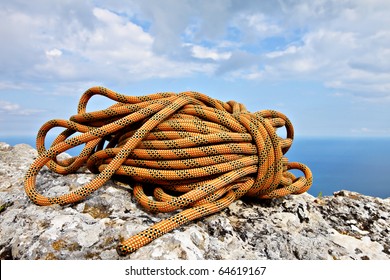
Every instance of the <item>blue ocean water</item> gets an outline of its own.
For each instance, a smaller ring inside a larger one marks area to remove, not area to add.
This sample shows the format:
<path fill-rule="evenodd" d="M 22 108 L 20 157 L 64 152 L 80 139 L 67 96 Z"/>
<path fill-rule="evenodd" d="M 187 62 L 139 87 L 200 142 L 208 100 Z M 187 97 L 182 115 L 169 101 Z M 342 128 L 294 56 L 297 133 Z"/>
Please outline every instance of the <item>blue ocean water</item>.
<path fill-rule="evenodd" d="M 390 138 L 297 138 L 294 142 L 291 148 L 286 155 L 290 161 L 296 161 L 301 162 L 309 166 L 313 174 L 314 180 L 313 185 L 309 191 L 312 195 L 318 195 L 321 191 L 323 195 L 329 195 L 336 191 L 343 189 L 354 191 L 367 195 L 385 198 L 390 197 L 390 183 L 389 168 L 390 146 Z"/>
<path fill-rule="evenodd" d="M 314 179 L 313 185 L 308 192 L 316 197 L 320 192 L 324 195 L 332 195 L 334 192 L 342 189 L 354 191 L 367 195 L 385 198 L 390 197 L 390 166 L 389 162 L 390 156 L 390 138 L 300 138 L 295 139 L 292 146 L 286 155 L 290 161 L 297 161 L 306 164 L 312 171 Z M 25 143 L 35 147 L 35 137 L 1 137 L 0 141 L 6 142 L 12 145 L 20 143 Z M 68 153 L 75 155 L 79 150 L 74 149 Z"/>

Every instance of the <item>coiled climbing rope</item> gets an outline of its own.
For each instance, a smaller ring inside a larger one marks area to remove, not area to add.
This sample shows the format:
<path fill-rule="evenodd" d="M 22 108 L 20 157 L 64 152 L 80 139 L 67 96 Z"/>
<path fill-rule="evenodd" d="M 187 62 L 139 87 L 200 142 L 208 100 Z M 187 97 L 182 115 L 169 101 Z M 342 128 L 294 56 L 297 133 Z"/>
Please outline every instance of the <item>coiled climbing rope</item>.
<path fill-rule="evenodd" d="M 102 87 L 92 87 L 83 94 L 78 105 L 78 112 L 68 120 L 51 120 L 43 125 L 37 135 L 37 149 L 39 154 L 26 173 L 24 184 L 26 193 L 33 202 L 39 205 L 59 204 L 64 205 L 74 203 L 84 199 L 115 175 L 126 175 L 134 182 L 133 193 L 137 201 L 148 210 L 154 212 L 178 212 L 171 217 L 156 224 L 119 244 L 116 251 L 122 256 L 134 251 L 181 225 L 198 218 L 220 211 L 242 196 L 249 196 L 257 198 L 272 198 L 306 192 L 312 184 L 312 175 L 310 169 L 303 164 L 289 161 L 284 156 L 292 144 L 294 133 L 292 124 L 286 116 L 279 112 L 271 110 L 265 110 L 254 113 L 248 112 L 244 105 L 233 101 L 223 102 L 197 92 L 167 93 L 158 93 L 145 96 L 126 96 Z M 47 197 L 36 191 L 36 177 L 45 165 L 55 172 L 62 174 L 69 174 L 86 165 L 91 172 L 98 174 L 91 182 L 68 193 L 55 197 Z M 102 111 L 87 112 L 88 101 L 95 95 L 101 95 L 114 100 L 115 104 Z M 85 145 L 79 155 L 70 159 L 61 161 L 57 159 L 57 155 L 79 145 Z M 63 127 L 64 131 L 58 135 L 48 150 L 45 146 L 45 137 L 53 127 Z M 275 131 L 283 126 L 286 131 L 286 138 L 281 138 Z M 154 197 L 150 198 L 144 193 L 144 189 L 154 189 Z M 302 171 L 303 176 L 297 178 L 290 170 L 297 169 Z"/>

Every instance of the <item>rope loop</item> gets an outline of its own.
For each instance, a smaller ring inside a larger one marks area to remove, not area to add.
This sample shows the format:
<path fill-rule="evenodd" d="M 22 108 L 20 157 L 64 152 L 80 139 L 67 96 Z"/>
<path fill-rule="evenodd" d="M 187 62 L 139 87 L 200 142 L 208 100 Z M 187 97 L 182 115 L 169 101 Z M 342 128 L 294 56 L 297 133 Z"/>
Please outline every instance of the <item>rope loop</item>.
<path fill-rule="evenodd" d="M 148 210 L 154 212 L 170 212 L 180 210 L 174 216 L 160 222 L 119 244 L 117 250 L 120 255 L 125 255 L 134 251 L 162 235 L 189 221 L 220 211 L 242 196 L 249 196 L 262 199 L 279 197 L 306 192 L 312 184 L 312 175 L 310 169 L 301 163 L 291 162 L 284 156 L 291 146 L 294 138 L 294 131 L 290 120 L 279 111 L 265 110 L 254 113 L 248 112 L 244 105 L 234 101 L 223 102 L 197 92 L 167 93 L 157 93 L 144 96 L 127 96 L 102 87 L 93 87 L 86 91 L 79 100 L 77 113 L 68 120 L 52 120 L 44 124 L 38 132 L 36 145 L 39 155 L 29 168 L 24 181 L 26 193 L 33 202 L 39 205 L 59 204 L 64 205 L 80 201 L 102 186 L 113 176 L 125 176 L 134 183 L 133 194 L 137 201 Z M 36 177 L 45 165 L 53 171 L 64 175 L 75 172 L 84 165 L 92 172 L 98 174 L 92 181 L 77 189 L 56 197 L 48 197 L 36 191 Z M 88 101 L 95 95 L 102 95 L 117 103 L 103 110 L 87 112 Z M 57 158 L 59 154 L 79 145 L 85 145 L 78 156 L 62 161 Z M 54 140 L 49 149 L 45 148 L 45 139 L 49 131 L 56 127 L 61 127 L 65 130 Z M 277 134 L 277 129 L 285 127 L 287 137 L 283 138 Z M 298 178 L 289 170 L 296 169 L 302 171 L 303 176 Z M 145 190 L 154 189 L 154 194 L 152 199 L 145 194 Z"/>

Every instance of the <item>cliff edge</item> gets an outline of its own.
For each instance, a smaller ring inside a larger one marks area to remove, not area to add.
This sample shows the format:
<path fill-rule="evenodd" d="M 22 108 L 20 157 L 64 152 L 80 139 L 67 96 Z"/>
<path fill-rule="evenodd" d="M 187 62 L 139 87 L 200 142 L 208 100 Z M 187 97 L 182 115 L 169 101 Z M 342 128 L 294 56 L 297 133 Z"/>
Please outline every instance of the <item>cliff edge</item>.
<path fill-rule="evenodd" d="M 23 177 L 37 154 L 36 150 L 25 144 L 13 146 L 0 142 L 0 259 L 255 259 L 308 259 L 312 260 L 325 259 L 390 259 L 390 198 L 384 199 L 367 196 L 348 191 L 340 191 L 331 196 L 316 198 L 308 194 L 293 195 L 280 199 L 258 201 L 250 200 L 240 200 L 233 203 L 224 211 L 188 224 L 177 229 L 156 240 L 132 254 L 125 257 L 118 257 L 115 248 L 120 239 L 128 238 L 149 226 L 172 215 L 171 213 L 152 214 L 141 208 L 132 197 L 131 186 L 114 180 L 110 181 L 82 202 L 67 206 L 37 206 L 30 201 L 24 192 Z M 46 195 L 52 196 L 61 194 L 89 182 L 95 175 L 86 170 L 81 170 L 74 174 L 65 176 L 54 173 L 45 167 L 40 173 L 37 180 L 38 189 Z"/>

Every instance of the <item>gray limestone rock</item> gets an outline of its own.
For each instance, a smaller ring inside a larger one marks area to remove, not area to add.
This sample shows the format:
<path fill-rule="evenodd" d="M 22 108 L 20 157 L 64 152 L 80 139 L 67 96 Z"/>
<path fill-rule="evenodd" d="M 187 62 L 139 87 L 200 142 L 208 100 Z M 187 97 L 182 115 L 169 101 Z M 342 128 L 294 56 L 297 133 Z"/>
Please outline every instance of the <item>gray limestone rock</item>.
<path fill-rule="evenodd" d="M 307 194 L 286 197 L 282 199 L 256 201 L 247 199 L 236 201 L 222 212 L 198 220 L 181 227 L 165 235 L 126 257 L 118 256 L 115 249 L 118 242 L 135 234 L 153 224 L 172 215 L 172 213 L 150 213 L 141 208 L 132 197 L 131 186 L 114 180 L 110 181 L 82 202 L 67 206 L 38 206 L 32 203 L 25 194 L 23 186 L 23 176 L 38 153 L 32 148 L 23 144 L 12 147 L 5 143 L 0 143 L 0 259 L 200 259 L 332 259 L 390 259 L 390 199 L 381 199 L 347 191 L 340 191 L 331 196 L 319 199 Z M 95 175 L 84 169 L 74 174 L 65 176 L 56 174 L 45 167 L 40 173 L 37 180 L 38 190 L 47 195 L 52 196 L 61 194 L 89 182 Z"/>

